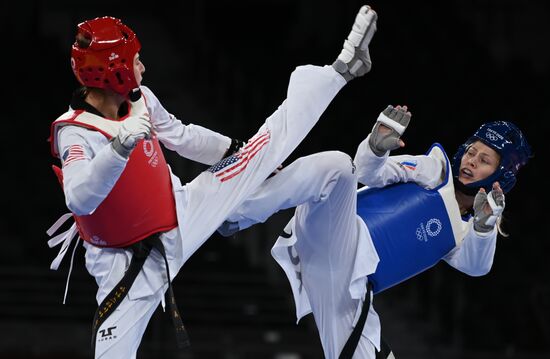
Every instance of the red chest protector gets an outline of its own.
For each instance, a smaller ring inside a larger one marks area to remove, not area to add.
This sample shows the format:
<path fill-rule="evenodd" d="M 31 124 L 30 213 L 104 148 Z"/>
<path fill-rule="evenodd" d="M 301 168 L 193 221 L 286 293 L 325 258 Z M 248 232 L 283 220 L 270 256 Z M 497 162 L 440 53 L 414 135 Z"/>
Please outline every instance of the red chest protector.
<path fill-rule="evenodd" d="M 152 234 L 169 230 L 177 227 L 177 220 L 175 202 L 173 195 L 169 170 L 158 140 L 155 136 L 152 140 L 140 140 L 131 154 L 124 170 L 109 194 L 92 214 L 81 216 L 73 215 L 79 230 L 80 238 L 92 244 L 102 247 L 125 247 L 144 239 Z M 57 156 L 57 143 L 56 139 L 58 127 L 66 125 L 76 125 L 99 131 L 108 138 L 112 137 L 116 132 L 121 122 L 113 121 L 82 111 L 74 111 L 62 116 L 52 124 L 52 152 Z M 54 166 L 55 172 L 62 185 L 62 170 Z"/>

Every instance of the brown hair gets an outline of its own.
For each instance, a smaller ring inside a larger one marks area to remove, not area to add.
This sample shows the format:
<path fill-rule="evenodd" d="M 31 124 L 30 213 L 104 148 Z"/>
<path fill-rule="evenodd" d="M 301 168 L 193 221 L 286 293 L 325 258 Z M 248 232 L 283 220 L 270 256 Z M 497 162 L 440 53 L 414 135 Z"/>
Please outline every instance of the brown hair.
<path fill-rule="evenodd" d="M 91 43 L 91 39 L 87 37 L 83 34 L 82 33 L 78 33 L 76 36 L 75 42 L 76 42 L 78 47 L 84 49 L 89 47 Z"/>

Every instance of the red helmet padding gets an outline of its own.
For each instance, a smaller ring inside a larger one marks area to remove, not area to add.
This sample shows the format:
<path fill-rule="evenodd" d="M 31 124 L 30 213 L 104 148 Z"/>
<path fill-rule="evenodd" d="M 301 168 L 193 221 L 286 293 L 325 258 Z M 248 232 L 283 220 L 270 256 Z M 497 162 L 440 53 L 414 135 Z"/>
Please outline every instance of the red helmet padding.
<path fill-rule="evenodd" d="M 102 17 L 83 22 L 78 25 L 78 33 L 91 41 L 88 48 L 80 48 L 76 40 L 72 47 L 71 58 L 71 64 L 73 71 L 79 82 L 85 86 L 112 90 L 126 96 L 132 90 L 139 87 L 135 78 L 133 65 L 134 57 L 142 47 L 134 32 L 119 19 L 111 17 Z"/>

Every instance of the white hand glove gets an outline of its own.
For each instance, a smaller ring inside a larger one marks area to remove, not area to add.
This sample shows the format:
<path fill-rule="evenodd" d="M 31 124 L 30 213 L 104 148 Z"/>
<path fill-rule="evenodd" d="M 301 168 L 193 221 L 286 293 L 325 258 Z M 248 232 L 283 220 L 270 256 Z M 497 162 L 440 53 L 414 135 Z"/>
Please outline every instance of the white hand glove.
<path fill-rule="evenodd" d="M 118 134 L 113 140 L 111 144 L 116 152 L 123 157 L 126 158 L 130 157 L 130 154 L 136 145 L 137 142 L 145 138 L 149 139 L 151 135 L 151 130 L 153 126 L 149 120 L 149 116 L 142 115 L 140 116 L 130 116 L 123 122 L 119 129 Z"/>
<path fill-rule="evenodd" d="M 369 136 L 369 146 L 376 155 L 380 157 L 384 156 L 387 151 L 393 150 L 404 146 L 404 142 L 400 138 L 410 122 L 411 114 L 407 109 L 407 106 L 398 106 L 395 108 L 390 105 L 380 114 Z"/>
<path fill-rule="evenodd" d="M 498 182 L 494 182 L 492 189 L 488 195 L 482 187 L 475 197 L 473 206 L 474 208 L 474 218 L 473 222 L 475 231 L 482 233 L 486 233 L 492 231 L 498 219 L 502 213 L 505 207 L 505 199 L 504 194 Z"/>
<path fill-rule="evenodd" d="M 120 139 L 121 144 L 125 147 L 130 149 L 135 147 L 135 144 L 140 140 L 145 138 L 149 138 L 151 132 L 152 126 L 151 122 L 149 120 L 148 116 L 142 115 L 138 116 L 131 116 L 126 119 L 123 123 L 120 129 L 117 137 Z"/>
<path fill-rule="evenodd" d="M 149 115 L 144 98 L 140 90 L 138 89 L 130 93 L 131 107 L 131 114 L 133 114 L 123 121 L 118 133 L 111 143 L 114 150 L 120 155 L 125 158 L 129 157 L 137 142 L 145 138 L 150 139 L 152 128 L 152 123 L 150 122 Z"/>
<path fill-rule="evenodd" d="M 120 155 L 125 158 L 129 157 L 137 142 L 145 138 L 149 139 L 151 134 L 152 126 L 148 114 L 144 114 L 137 116 L 131 116 L 124 120 L 119 130 L 119 132 L 112 142 L 113 149 Z"/>

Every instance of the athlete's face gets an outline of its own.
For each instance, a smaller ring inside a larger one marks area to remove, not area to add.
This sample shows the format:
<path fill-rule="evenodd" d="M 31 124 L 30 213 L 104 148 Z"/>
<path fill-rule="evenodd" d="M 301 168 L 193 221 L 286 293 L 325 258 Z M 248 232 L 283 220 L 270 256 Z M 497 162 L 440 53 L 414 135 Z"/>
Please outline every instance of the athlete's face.
<path fill-rule="evenodd" d="M 500 161 L 500 155 L 494 150 L 480 141 L 476 141 L 467 148 L 461 160 L 459 175 L 459 179 L 463 184 L 467 184 L 482 180 L 488 177 L 497 169 Z"/>
<path fill-rule="evenodd" d="M 143 63 L 141 61 L 138 52 L 134 57 L 133 65 L 134 71 L 134 75 L 138 86 L 142 84 L 141 83 L 143 76 L 142 76 L 145 71 L 145 67 Z"/>

